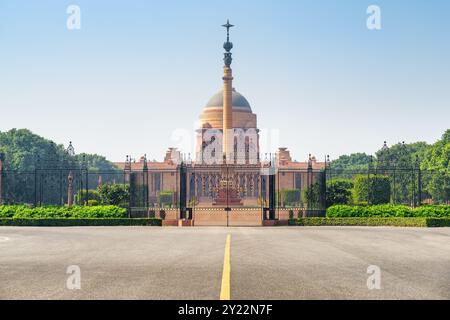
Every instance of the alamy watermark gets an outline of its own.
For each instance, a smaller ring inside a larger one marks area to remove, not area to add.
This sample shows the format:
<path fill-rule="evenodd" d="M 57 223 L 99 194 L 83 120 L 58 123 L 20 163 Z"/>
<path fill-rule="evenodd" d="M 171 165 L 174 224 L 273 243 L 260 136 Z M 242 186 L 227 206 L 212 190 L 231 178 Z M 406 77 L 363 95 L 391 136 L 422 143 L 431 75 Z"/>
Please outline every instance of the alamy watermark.
<path fill-rule="evenodd" d="M 72 290 L 77 290 L 81 289 L 81 270 L 79 266 L 77 265 L 69 265 L 66 270 L 66 274 L 70 274 L 66 281 L 66 285 L 67 289 Z"/>
<path fill-rule="evenodd" d="M 370 5 L 367 9 L 366 13 L 369 15 L 366 22 L 366 25 L 369 30 L 381 30 L 381 10 L 379 6 L 377 5 Z"/>
<path fill-rule="evenodd" d="M 366 283 L 369 290 L 380 289 L 381 289 L 381 270 L 379 266 L 375 265 L 371 265 L 367 267 L 367 274 L 369 274 L 369 276 Z"/>
<path fill-rule="evenodd" d="M 69 15 L 66 21 L 66 25 L 68 30 L 77 30 L 81 29 L 81 10 L 79 6 L 77 5 L 72 5 L 74 4 L 67 6 L 66 13 L 69 14 Z"/>

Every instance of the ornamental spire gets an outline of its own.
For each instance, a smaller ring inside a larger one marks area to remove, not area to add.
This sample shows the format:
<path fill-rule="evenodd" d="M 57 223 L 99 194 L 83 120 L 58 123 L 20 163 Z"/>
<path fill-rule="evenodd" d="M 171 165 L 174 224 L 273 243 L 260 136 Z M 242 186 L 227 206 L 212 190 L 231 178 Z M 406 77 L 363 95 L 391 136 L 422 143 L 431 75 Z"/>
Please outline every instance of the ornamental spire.
<path fill-rule="evenodd" d="M 229 40 L 229 29 L 232 27 L 234 27 L 234 25 L 230 24 L 228 19 L 227 18 L 227 23 L 223 25 L 221 25 L 227 29 L 227 41 L 224 43 L 223 48 L 224 48 L 226 52 L 224 54 L 224 60 L 225 66 L 229 67 L 230 66 L 232 61 L 231 52 L 230 52 L 233 47 L 232 41 L 231 43 Z"/>

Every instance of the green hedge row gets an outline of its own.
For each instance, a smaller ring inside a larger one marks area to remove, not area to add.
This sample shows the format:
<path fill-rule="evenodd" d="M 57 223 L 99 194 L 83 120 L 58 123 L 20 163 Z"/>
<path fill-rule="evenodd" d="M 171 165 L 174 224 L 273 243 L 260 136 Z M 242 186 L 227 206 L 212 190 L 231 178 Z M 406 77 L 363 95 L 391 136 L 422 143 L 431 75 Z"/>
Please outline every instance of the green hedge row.
<path fill-rule="evenodd" d="M 413 217 L 374 217 L 364 218 L 356 217 L 344 218 L 313 217 L 309 218 L 289 219 L 289 225 L 296 226 L 387 226 L 410 227 L 450 227 L 450 218 L 435 218 Z"/>
<path fill-rule="evenodd" d="M 59 219 L 33 219 L 11 218 L 0 218 L 0 226 L 161 226 L 162 224 L 161 219 L 153 218 L 148 219 L 146 218 L 135 218 L 131 219 L 123 218 L 113 218 L 101 219 L 97 218 L 85 219 L 65 218 Z"/>
<path fill-rule="evenodd" d="M 351 206 L 349 205 L 335 205 L 328 208 L 326 212 L 326 217 L 430 217 L 441 218 L 450 217 L 450 205 L 426 205 L 415 208 L 413 208 L 403 205 L 382 204 L 384 205 Z"/>
<path fill-rule="evenodd" d="M 4 205 L 0 207 L 0 218 L 37 218 L 41 219 L 74 218 L 127 218 L 127 209 L 112 205 L 98 206 L 74 206 L 70 207 L 62 206 L 52 206 L 32 207 L 24 205 Z"/>

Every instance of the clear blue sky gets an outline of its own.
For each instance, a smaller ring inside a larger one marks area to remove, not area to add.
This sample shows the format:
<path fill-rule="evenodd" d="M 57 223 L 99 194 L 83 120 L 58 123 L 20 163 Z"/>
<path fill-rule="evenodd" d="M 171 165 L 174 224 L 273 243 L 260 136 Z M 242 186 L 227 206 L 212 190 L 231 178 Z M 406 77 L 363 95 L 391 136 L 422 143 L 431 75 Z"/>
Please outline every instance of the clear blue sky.
<path fill-rule="evenodd" d="M 232 29 L 234 86 L 248 99 L 258 117 L 259 128 L 280 129 L 280 144 L 290 149 L 295 159 L 304 161 L 310 152 L 322 160 L 326 153 L 333 157 L 354 152 L 375 152 L 386 139 L 389 143 L 422 141 L 435 142 L 450 125 L 450 1 L 379 1 L 351 0 L 269 1 L 213 0 L 197 1 L 0 1 L 0 131 L 16 128 L 28 128 L 36 133 L 64 144 L 72 139 L 77 152 L 100 153 L 112 160 L 121 160 L 129 153 L 136 157 L 146 153 L 150 159 L 162 159 L 165 149 L 175 143 L 170 139 L 175 128 L 192 130 L 200 112 L 210 96 L 221 89 L 223 43 L 226 35 L 221 25 L 228 19 L 237 26 Z M 366 27 L 366 8 L 372 4 L 381 6 L 382 31 L 369 31 Z M 66 9 L 71 3 L 81 7 L 81 30 L 69 31 L 66 27 Z"/>

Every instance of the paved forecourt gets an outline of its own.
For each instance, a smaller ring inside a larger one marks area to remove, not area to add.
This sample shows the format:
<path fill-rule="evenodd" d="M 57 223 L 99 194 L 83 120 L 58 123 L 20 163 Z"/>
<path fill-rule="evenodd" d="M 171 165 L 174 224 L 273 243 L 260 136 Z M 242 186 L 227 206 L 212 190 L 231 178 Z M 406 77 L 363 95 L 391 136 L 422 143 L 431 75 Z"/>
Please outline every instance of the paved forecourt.
<path fill-rule="evenodd" d="M 0 299 L 255 299 L 450 299 L 450 228 L 338 227 L 256 227 L 250 228 L 200 227 L 190 228 L 168 227 L 0 227 Z M 81 274 L 81 289 L 67 289 L 67 279 L 74 279 L 66 271 L 69 266 L 79 266 Z M 368 266 L 380 267 L 380 289 L 367 289 Z"/>

